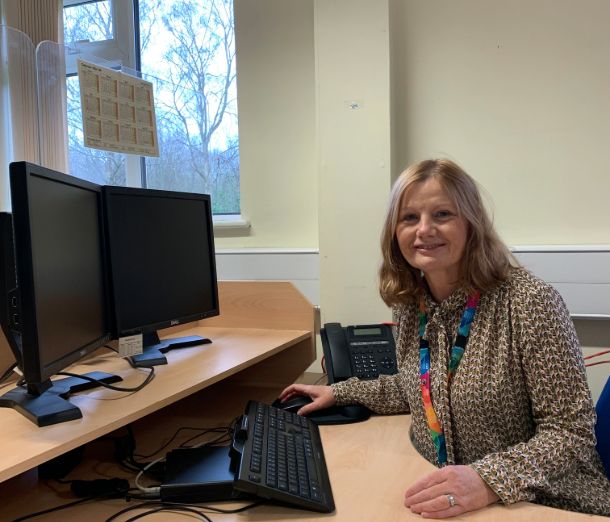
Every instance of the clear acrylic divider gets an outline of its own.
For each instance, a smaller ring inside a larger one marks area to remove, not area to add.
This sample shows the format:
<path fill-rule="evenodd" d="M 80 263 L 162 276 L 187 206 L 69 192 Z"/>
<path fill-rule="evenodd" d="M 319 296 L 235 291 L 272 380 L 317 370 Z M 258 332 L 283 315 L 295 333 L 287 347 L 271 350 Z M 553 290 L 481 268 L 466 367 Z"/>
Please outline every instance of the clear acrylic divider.
<path fill-rule="evenodd" d="M 0 211 L 10 211 L 9 163 L 15 161 L 39 162 L 39 146 L 37 118 L 36 77 L 34 46 L 29 37 L 21 31 L 4 25 L 0 25 L 0 79 L 2 87 L 0 91 L 0 124 L 2 128 L 0 132 Z"/>
<path fill-rule="evenodd" d="M 36 65 L 38 77 L 40 149 L 40 163 L 44 166 L 100 184 L 126 185 L 125 154 L 86 147 L 84 143 L 84 137 L 80 91 L 76 60 L 80 59 L 99 66 L 115 70 L 120 67 L 117 63 L 111 62 L 77 48 L 63 45 L 48 41 L 39 44 L 36 50 Z"/>

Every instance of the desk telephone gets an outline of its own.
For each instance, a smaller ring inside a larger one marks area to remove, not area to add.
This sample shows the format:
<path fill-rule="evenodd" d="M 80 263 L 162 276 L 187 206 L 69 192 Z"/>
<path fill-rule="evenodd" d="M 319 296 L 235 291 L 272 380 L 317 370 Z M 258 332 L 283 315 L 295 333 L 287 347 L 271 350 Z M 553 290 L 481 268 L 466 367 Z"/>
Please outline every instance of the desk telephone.
<path fill-rule="evenodd" d="M 329 384 L 341 381 L 354 376 L 365 380 L 374 379 L 383 374 L 389 375 L 397 373 L 396 351 L 392 329 L 389 325 L 385 324 L 350 326 L 343 327 L 338 323 L 326 323 L 321 330 L 321 338 Z"/>
<path fill-rule="evenodd" d="M 326 323 L 320 332 L 327 375 L 329 384 L 346 380 L 351 377 L 367 380 L 374 379 L 384 374 L 388 375 L 397 373 L 396 351 L 392 329 L 388 324 L 378 324 L 342 327 L 339 323 Z M 371 411 L 363 405 L 355 404 L 343 406 L 336 406 L 314 411 L 306 416 L 316 424 L 342 424 L 363 421 L 370 417 Z M 283 403 L 278 399 L 272 405 L 295 413 L 303 406 L 311 402 L 311 397 L 299 396 Z"/>
<path fill-rule="evenodd" d="M 353 376 L 363 379 L 374 379 L 383 374 L 392 374 L 397 373 L 397 365 L 394 339 L 391 327 L 385 324 L 342 327 L 339 323 L 326 323 L 320 331 L 329 384 L 345 380 Z M 313 412 L 307 416 L 316 424 L 342 424 L 363 421 L 369 418 L 371 413 L 365 406 L 357 405 L 335 406 Z"/>

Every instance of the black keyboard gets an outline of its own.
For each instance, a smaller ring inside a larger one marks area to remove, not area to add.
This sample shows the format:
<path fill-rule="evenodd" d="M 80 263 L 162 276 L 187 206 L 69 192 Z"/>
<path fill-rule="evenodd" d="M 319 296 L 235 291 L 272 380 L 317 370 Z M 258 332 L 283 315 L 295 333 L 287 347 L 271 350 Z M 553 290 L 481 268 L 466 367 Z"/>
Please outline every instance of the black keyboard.
<path fill-rule="evenodd" d="M 245 414 L 236 422 L 232 450 L 234 463 L 240 462 L 235 468 L 234 489 L 253 494 L 260 498 L 276 500 L 302 508 L 322 512 L 332 512 L 335 508 L 321 441 L 317 425 L 307 418 L 258 402 L 250 401 L 247 405 Z"/>

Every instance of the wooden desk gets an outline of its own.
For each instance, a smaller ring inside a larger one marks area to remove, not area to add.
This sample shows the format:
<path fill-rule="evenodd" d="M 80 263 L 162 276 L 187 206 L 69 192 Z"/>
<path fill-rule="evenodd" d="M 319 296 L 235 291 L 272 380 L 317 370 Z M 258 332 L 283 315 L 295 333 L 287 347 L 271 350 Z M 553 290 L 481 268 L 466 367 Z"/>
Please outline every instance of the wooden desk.
<path fill-rule="evenodd" d="M 312 333 L 313 310 L 291 286 L 280 283 L 266 286 L 237 283 L 223 285 L 220 295 L 232 305 L 222 303 L 223 317 L 208 320 L 193 329 L 182 329 L 184 333 L 199 332 L 215 339 L 212 345 L 170 353 L 170 365 L 158 368 L 158 378 L 144 390 L 129 396 L 104 390 L 91 391 L 74 401 L 83 409 L 84 419 L 39 429 L 13 411 L 0 409 L 0 478 L 0 521 L 6 521 L 37 510 L 66 503 L 74 499 L 62 493 L 69 487 L 51 482 L 38 481 L 35 470 L 25 471 L 66 451 L 132 422 L 139 451 L 145 453 L 155 448 L 180 426 L 194 425 L 203 426 L 226 425 L 229 420 L 242 412 L 247 399 L 272 400 L 284 385 L 296 379 L 314 357 Z M 422 521 L 421 517 L 410 513 L 402 504 L 404 490 L 415 480 L 435 468 L 414 451 L 408 436 L 410 416 L 374 417 L 364 423 L 320 428 L 337 510 L 327 515 L 271 505 L 263 505 L 241 514 L 209 514 L 211 520 L 225 522 L 253 522 L 305 520 L 314 521 Z M 550 522 L 609 521 L 605 518 L 562 511 L 526 503 L 521 503 L 510 507 L 494 506 L 460 517 L 456 520 L 518 522 Z M 36 518 L 35 521 L 102 521 L 128 505 L 123 500 L 90 503 Z M 68 478 L 133 477 L 118 468 L 109 454 L 107 461 L 96 453 Z M 102 369 L 123 374 L 128 385 L 143 379 L 144 372 L 135 372 L 119 360 L 103 353 L 87 362 L 86 369 Z M 192 520 L 185 515 L 164 512 L 144 518 L 152 522 Z M 229 327 L 234 320 L 244 328 Z M 132 512 L 118 520 L 123 521 L 136 513 Z"/>
<path fill-rule="evenodd" d="M 239 514 L 208 514 L 214 522 L 286 522 L 295 520 L 351 522 L 358 521 L 368 522 L 419 521 L 423 519 L 404 508 L 402 501 L 404 490 L 417 478 L 433 470 L 434 466 L 421 457 L 411 445 L 408 435 L 410 416 L 376 416 L 365 422 L 351 425 L 321 427 L 322 438 L 336 505 L 335 514 L 322 514 L 271 505 L 263 505 Z M 150 421 L 161 431 L 161 419 L 169 426 L 180 416 L 180 426 L 202 416 L 199 424 L 209 425 L 212 416 L 222 409 L 226 416 L 232 408 L 243 406 L 244 398 L 277 394 L 263 389 L 229 387 L 223 382 L 198 394 L 198 403 L 211 405 L 211 413 L 198 416 L 193 403 L 181 405 L 183 415 L 166 408 L 163 413 L 174 418 L 171 422 L 161 414 L 154 414 L 143 421 Z M 528 503 L 520 503 L 509 507 L 495 505 L 454 519 L 483 522 L 582 522 L 607 522 L 608 518 L 563 511 Z M 0 491 L 0 501 L 4 506 L 0 520 L 11 520 L 3 516 L 28 513 L 42 506 L 54 506 L 69 501 L 61 498 L 51 487 L 62 489 L 59 485 L 51 486 L 38 483 L 35 476 L 25 474 L 7 483 L 5 491 Z M 102 521 L 128 505 L 123 501 L 99 501 L 35 519 L 42 522 L 59 520 L 66 522 Z M 145 517 L 152 522 L 192 520 L 183 515 L 166 512 Z M 218 408 L 220 397 L 228 398 L 224 408 Z M 83 474 L 77 471 L 70 476 L 82 478 Z M 236 507 L 241 504 L 225 504 L 221 507 Z M 114 468 L 107 476 L 118 476 Z M 164 440 L 156 434 L 152 439 Z M 126 514 L 119 522 L 128 519 Z M 190 398 L 182 402 L 189 403 Z"/>
<path fill-rule="evenodd" d="M 72 397 L 71 401 L 83 411 L 82 419 L 40 428 L 12 409 L 0 407 L 0 482 L 152 413 L 228 377 L 238 375 L 240 381 L 253 385 L 275 383 L 278 388 L 294 381 L 316 358 L 313 337 L 314 313 L 312 305 L 288 282 L 225 282 L 219 284 L 219 292 L 221 316 L 162 331 L 160 336 L 200 335 L 212 338 L 212 344 L 172 351 L 168 355 L 169 365 L 155 367 L 156 377 L 148 386 L 139 392 L 131 394 L 100 388 Z M 107 348 L 69 370 L 78 373 L 101 370 L 120 375 L 124 380 L 120 385 L 134 387 L 143 380 L 148 370 L 135 370 Z M 11 388 L 10 384 L 0 388 L 2 392 Z"/>
<path fill-rule="evenodd" d="M 423 521 L 421 517 L 410 512 L 402 504 L 404 492 L 411 483 L 436 468 L 419 455 L 410 442 L 408 433 L 411 420 L 409 415 L 399 416 L 376 416 L 361 424 L 322 427 L 323 442 L 337 509 L 337 520 L 380 521 Z M 608 522 L 608 518 L 581 514 L 558 510 L 528 503 L 519 503 L 509 507 L 496 505 L 455 518 L 461 520 L 488 522 L 532 522 L 559 522 L 596 520 Z"/>

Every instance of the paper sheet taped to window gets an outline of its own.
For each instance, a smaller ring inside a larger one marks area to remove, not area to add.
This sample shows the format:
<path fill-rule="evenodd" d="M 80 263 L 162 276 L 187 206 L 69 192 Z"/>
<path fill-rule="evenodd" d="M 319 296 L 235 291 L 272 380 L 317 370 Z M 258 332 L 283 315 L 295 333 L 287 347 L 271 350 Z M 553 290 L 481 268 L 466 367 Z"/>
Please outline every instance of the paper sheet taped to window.
<path fill-rule="evenodd" d="M 159 151 L 152 83 L 123 73 L 82 60 L 77 60 L 81 99 L 84 145 L 88 147 L 110 151 L 150 156 L 159 156 Z"/>

